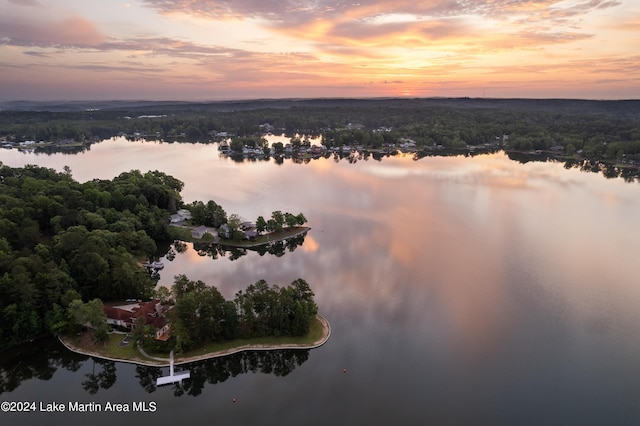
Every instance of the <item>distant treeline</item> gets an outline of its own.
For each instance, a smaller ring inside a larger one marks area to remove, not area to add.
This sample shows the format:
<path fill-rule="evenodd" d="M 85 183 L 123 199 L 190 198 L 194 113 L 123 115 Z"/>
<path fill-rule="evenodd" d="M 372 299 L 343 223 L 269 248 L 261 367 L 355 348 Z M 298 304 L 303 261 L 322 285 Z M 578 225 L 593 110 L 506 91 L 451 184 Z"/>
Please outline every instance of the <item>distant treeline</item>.
<path fill-rule="evenodd" d="M 220 134 L 246 138 L 259 138 L 267 130 L 293 138 L 296 134 L 322 137 L 324 146 L 354 145 L 375 149 L 407 139 L 414 141 L 418 150 L 439 145 L 446 148 L 497 144 L 506 149 L 515 151 L 550 150 L 569 156 L 577 154 L 592 160 L 624 160 L 640 161 L 640 101 L 606 101 L 499 99 L 329 100 L 283 100 L 207 103 L 150 104 L 126 108 L 121 102 L 106 110 L 65 112 L 27 111 L 0 111 L 0 136 L 11 142 L 70 139 L 81 141 L 107 138 L 122 134 L 132 137 L 199 142 L 219 141 Z"/>

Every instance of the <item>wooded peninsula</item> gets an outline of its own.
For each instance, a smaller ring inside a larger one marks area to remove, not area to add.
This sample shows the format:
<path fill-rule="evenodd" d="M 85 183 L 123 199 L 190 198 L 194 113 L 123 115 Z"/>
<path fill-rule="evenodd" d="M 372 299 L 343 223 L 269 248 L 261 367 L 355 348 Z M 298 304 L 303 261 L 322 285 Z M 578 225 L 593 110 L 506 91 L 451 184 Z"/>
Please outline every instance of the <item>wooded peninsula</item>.
<path fill-rule="evenodd" d="M 140 261 L 155 256 L 158 242 L 174 240 L 170 214 L 185 206 L 181 198 L 182 182 L 159 171 L 143 173 L 136 170 L 124 173 L 111 180 L 93 180 L 82 184 L 74 180 L 68 167 L 62 172 L 35 166 L 13 168 L 0 164 L 0 316 L 8 326 L 0 328 L 0 349 L 46 334 L 76 333 L 87 325 L 96 341 L 105 339 L 108 328 L 103 302 L 155 300 L 154 306 L 165 306 L 172 324 L 171 339 L 158 339 L 154 349 L 185 350 L 207 338 L 211 340 L 272 335 L 298 336 L 306 332 L 309 322 L 317 313 L 312 291 L 304 280 L 298 279 L 288 287 L 273 287 L 262 281 L 252 284 L 233 301 L 225 301 L 215 287 L 191 281 L 185 276 L 177 276 L 171 292 L 165 287 L 154 290 L 157 282 Z M 208 208 L 216 213 L 217 225 L 230 225 L 230 239 L 243 235 L 238 228 L 239 218 L 226 212 L 214 202 L 194 201 L 194 220 L 206 221 Z M 259 221 L 259 234 L 267 230 L 277 235 L 286 225 L 294 226 L 307 220 L 302 214 L 295 215 L 276 211 L 271 219 Z M 131 324 L 111 323 L 116 326 L 131 328 Z M 157 330 L 136 337 L 154 336 Z"/>

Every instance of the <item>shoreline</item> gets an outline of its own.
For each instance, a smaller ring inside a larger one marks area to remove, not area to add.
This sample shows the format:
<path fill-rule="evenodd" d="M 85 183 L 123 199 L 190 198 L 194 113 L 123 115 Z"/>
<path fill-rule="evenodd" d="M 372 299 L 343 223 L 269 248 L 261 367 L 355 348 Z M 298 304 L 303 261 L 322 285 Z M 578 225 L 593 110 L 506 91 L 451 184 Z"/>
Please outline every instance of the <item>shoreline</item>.
<path fill-rule="evenodd" d="M 214 358 L 222 357 L 246 351 L 265 351 L 294 349 L 315 349 L 325 344 L 328 340 L 331 334 L 331 328 L 327 319 L 319 314 L 316 317 L 321 324 L 322 332 L 322 336 L 316 341 L 309 345 L 299 344 L 289 344 L 269 345 L 265 344 L 253 345 L 244 345 L 230 349 L 206 353 L 201 355 L 196 355 L 184 358 L 180 357 L 174 357 L 174 365 L 182 365 Z M 79 348 L 74 345 L 69 339 L 62 336 L 58 336 L 58 340 L 69 350 L 75 353 L 111 361 L 127 363 L 158 368 L 170 366 L 169 358 L 152 357 L 146 354 L 142 349 L 138 347 L 141 356 L 148 358 L 146 359 L 129 359 L 108 357 L 96 352 Z"/>
<path fill-rule="evenodd" d="M 254 248 L 270 244 L 276 242 L 283 241 L 304 235 L 312 229 L 307 226 L 296 226 L 292 228 L 285 228 L 280 232 L 273 232 L 260 235 L 254 240 L 242 240 L 224 239 L 218 238 L 218 240 L 206 239 L 206 237 L 200 239 L 177 234 L 174 238 L 183 242 L 213 244 L 226 247 L 239 248 Z M 197 227 L 189 225 L 170 224 L 169 226 L 172 227 L 191 230 Z"/>
<path fill-rule="evenodd" d="M 312 228 L 305 226 L 296 226 L 294 232 L 284 236 L 280 233 L 272 233 L 261 235 L 258 238 L 266 236 L 270 236 L 266 241 L 237 241 L 224 239 L 215 244 L 222 246 L 238 248 L 253 248 L 297 237 L 305 234 Z M 286 228 L 282 231 L 286 233 L 287 229 Z M 270 238 L 272 235 L 275 238 Z"/>

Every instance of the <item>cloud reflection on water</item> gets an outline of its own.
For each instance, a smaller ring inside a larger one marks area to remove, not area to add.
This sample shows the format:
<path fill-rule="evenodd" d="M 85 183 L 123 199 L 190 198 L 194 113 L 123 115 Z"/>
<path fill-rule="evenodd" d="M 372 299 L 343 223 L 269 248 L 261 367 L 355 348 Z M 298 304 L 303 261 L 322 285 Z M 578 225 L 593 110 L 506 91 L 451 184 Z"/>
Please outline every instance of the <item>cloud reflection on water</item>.
<path fill-rule="evenodd" d="M 333 158 L 314 160 L 306 164 L 264 162 L 240 164 L 218 156 L 214 146 L 177 144 L 144 144 L 117 140 L 98 144 L 82 155 L 39 156 L 3 151 L 3 162 L 14 167 L 14 162 L 46 164 L 59 170 L 68 163 L 77 179 L 110 178 L 130 169 L 161 170 L 185 181 L 184 201 L 214 199 L 231 212 L 250 220 L 278 209 L 305 214 L 312 229 L 302 247 L 277 258 L 252 252 L 235 261 L 202 257 L 191 251 L 179 255 L 161 271 L 162 284 L 170 284 L 178 272 L 217 286 L 227 299 L 263 277 L 271 284 L 286 285 L 300 276 L 310 282 L 321 310 L 335 321 L 335 341 L 347 345 L 365 334 L 377 351 L 380 343 L 403 335 L 418 350 L 436 346 L 446 355 L 508 353 L 511 345 L 536 345 L 535 340 L 524 343 L 520 334 L 544 335 L 544 327 L 556 327 L 565 332 L 599 329 L 607 336 L 617 333 L 640 338 L 633 324 L 640 322 L 635 254 L 640 246 L 640 235 L 635 232 L 640 201 L 634 185 L 550 163 L 517 163 L 500 154 L 465 157 L 426 157 L 414 162 L 411 156 L 386 157 L 382 161 L 334 162 Z"/>

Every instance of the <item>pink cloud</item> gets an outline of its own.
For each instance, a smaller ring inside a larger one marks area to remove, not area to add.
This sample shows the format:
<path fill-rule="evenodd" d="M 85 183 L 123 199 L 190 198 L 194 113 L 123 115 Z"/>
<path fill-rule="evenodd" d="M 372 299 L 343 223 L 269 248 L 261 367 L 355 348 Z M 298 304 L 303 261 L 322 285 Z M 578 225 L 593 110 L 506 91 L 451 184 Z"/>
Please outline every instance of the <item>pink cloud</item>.
<path fill-rule="evenodd" d="M 7 0 L 11 3 L 21 6 L 40 7 L 44 7 L 36 0 Z"/>
<path fill-rule="evenodd" d="M 596 9 L 605 9 L 621 5 L 619 0 L 580 0 L 567 6 L 563 0 L 517 0 L 505 1 L 469 0 L 463 1 L 441 0 L 365 0 L 342 2 L 334 0 L 143 0 L 143 3 L 163 13 L 182 13 L 218 19 L 239 18 L 259 18 L 274 22 L 292 23 L 301 21 L 308 22 L 317 19 L 345 18 L 352 19 L 368 18 L 390 14 L 408 14 L 432 18 L 437 17 L 480 15 L 498 18 L 517 13 L 538 12 L 545 20 L 556 14 L 560 16 L 571 16 L 580 15 Z"/>
<path fill-rule="evenodd" d="M 63 20 L 52 22 L 38 22 L 25 19 L 10 19 L 6 17 L 0 18 L 0 37 L 4 40 L 4 44 L 45 47 L 67 46 L 72 47 L 88 47 L 97 45 L 106 41 L 107 37 L 91 22 L 79 16 L 75 16 Z"/>

